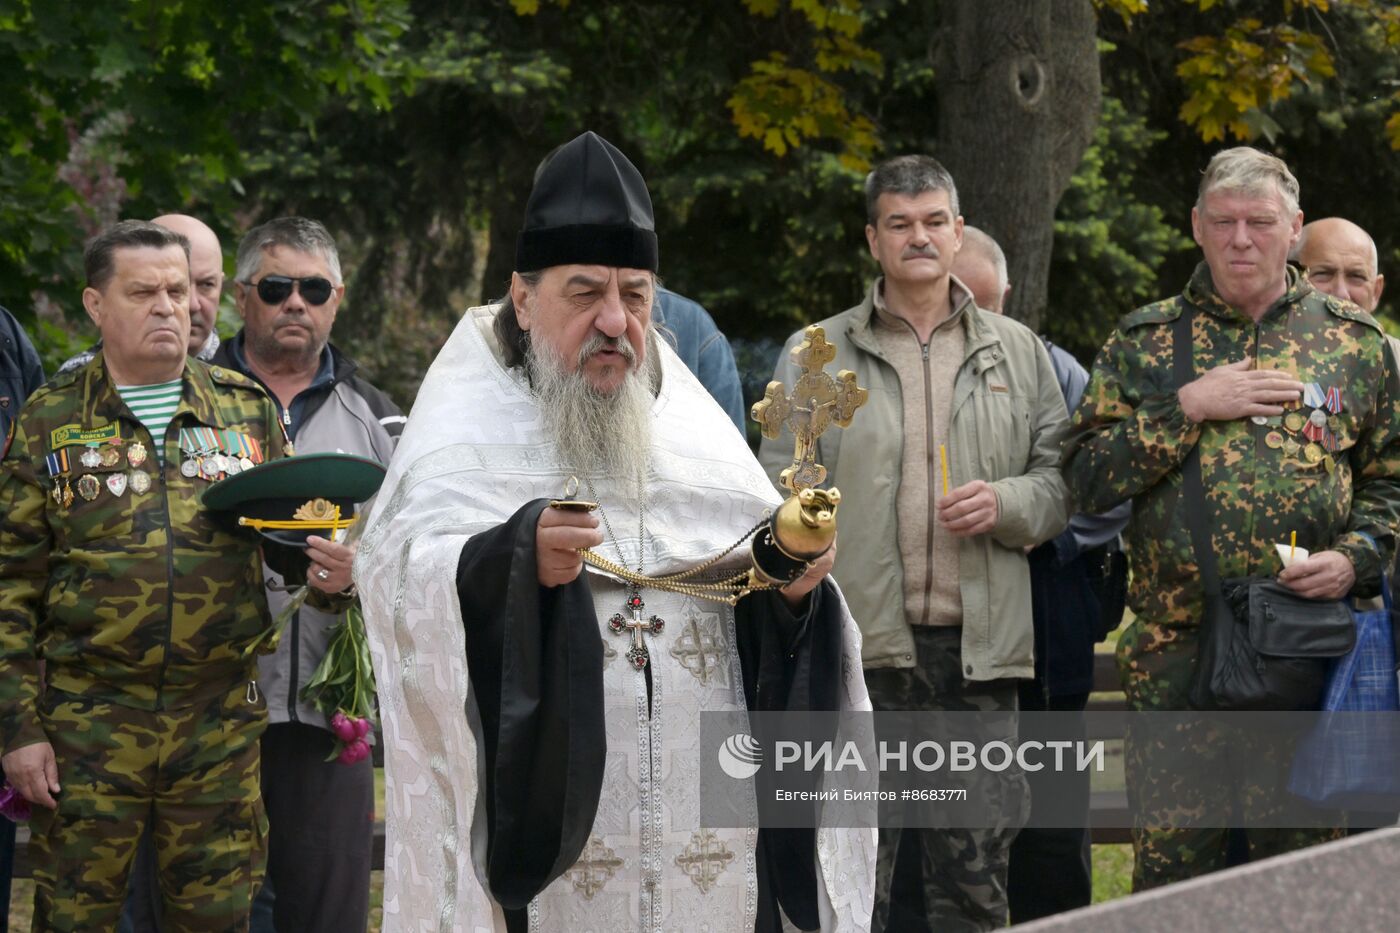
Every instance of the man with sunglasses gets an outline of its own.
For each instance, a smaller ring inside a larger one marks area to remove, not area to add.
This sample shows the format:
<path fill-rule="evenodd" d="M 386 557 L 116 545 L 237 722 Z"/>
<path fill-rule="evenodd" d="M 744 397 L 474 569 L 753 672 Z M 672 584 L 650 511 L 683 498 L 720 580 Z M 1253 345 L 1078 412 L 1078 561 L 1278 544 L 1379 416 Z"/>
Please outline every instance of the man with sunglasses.
<path fill-rule="evenodd" d="M 368 758 L 349 765 L 327 760 L 336 743 L 324 713 L 298 695 L 325 654 L 331 630 L 355 598 L 350 573 L 353 548 L 318 537 L 309 538 L 308 584 L 332 597 L 325 609 L 305 604 L 292 616 L 276 651 L 260 661 L 260 684 L 268 700 L 270 726 L 263 738 L 263 794 L 270 821 L 268 880 L 272 893 L 275 928 L 281 931 L 363 931 L 367 924 L 373 817 L 373 765 Z M 357 373 L 355 363 L 330 343 L 330 332 L 345 291 L 336 244 L 322 224 L 302 217 L 283 217 L 254 228 L 241 240 L 236 261 L 235 300 L 245 327 L 216 353 L 215 361 L 247 375 L 267 389 L 277 406 L 286 434 L 300 453 L 344 451 L 388 463 L 405 419 L 391 400 Z M 264 567 L 269 603 L 275 617 L 290 600 L 277 573 Z M 261 906 L 255 910 L 254 929 L 259 929 Z"/>

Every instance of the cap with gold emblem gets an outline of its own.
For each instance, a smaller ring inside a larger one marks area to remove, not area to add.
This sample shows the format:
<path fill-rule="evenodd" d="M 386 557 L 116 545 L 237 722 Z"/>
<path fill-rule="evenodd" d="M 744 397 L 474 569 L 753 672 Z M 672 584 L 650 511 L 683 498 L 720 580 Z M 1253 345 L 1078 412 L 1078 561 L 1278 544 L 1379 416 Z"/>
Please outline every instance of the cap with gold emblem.
<path fill-rule="evenodd" d="M 288 584 L 304 582 L 308 560 L 305 554 L 307 536 L 315 535 L 334 540 L 354 522 L 356 506 L 375 495 L 385 475 L 385 467 L 374 460 L 344 453 L 309 453 L 270 461 L 233 475 L 205 489 L 201 500 L 210 511 L 226 513 L 238 526 L 255 529 L 265 539 L 264 556 L 270 566 L 283 575 Z"/>

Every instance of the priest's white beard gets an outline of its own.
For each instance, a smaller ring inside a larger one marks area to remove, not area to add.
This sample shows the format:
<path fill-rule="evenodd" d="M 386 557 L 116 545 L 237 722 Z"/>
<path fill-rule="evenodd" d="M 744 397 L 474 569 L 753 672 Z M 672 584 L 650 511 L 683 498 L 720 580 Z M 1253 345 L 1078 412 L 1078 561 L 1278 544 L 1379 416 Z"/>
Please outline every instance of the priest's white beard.
<path fill-rule="evenodd" d="M 635 366 L 636 354 L 628 340 L 609 338 L 597 332 L 579 348 L 575 370 L 569 371 L 552 345 L 532 340 L 527 347 L 527 364 L 547 435 L 555 442 L 563 463 L 585 475 L 612 476 L 631 495 L 644 484 L 651 460 L 651 413 L 654 370 L 653 354 L 646 354 L 643 364 Z M 610 394 L 600 393 L 590 385 L 582 369 L 583 362 L 595 352 L 606 347 L 616 350 L 625 358 L 628 370 L 623 382 Z M 647 328 L 646 338 L 650 343 L 651 329 Z"/>

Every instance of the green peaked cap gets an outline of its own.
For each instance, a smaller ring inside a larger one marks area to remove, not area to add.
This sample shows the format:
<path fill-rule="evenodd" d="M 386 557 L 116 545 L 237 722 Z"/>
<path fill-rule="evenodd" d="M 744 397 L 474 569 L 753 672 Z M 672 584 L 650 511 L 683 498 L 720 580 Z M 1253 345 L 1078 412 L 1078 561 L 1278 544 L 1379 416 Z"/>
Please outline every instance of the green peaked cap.
<path fill-rule="evenodd" d="M 203 505 L 212 511 L 231 513 L 231 517 L 261 521 L 303 521 L 305 526 L 297 528 L 258 529 L 263 536 L 279 544 L 304 548 L 308 533 L 330 538 L 329 507 L 338 507 L 341 522 L 353 518 L 356 505 L 372 497 L 381 485 L 386 473 L 385 467 L 374 460 L 345 453 L 306 453 L 264 463 L 213 484 L 202 493 Z M 320 516 L 325 523 L 318 527 L 311 515 Z"/>

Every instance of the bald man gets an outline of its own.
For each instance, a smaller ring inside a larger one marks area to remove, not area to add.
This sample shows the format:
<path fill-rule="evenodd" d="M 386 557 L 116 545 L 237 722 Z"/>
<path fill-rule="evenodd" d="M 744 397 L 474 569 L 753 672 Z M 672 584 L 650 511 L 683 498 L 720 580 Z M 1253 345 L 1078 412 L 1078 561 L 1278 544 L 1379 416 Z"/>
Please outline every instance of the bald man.
<path fill-rule="evenodd" d="M 1366 231 L 1351 221 L 1338 217 L 1331 217 L 1305 224 L 1291 258 L 1305 267 L 1310 283 L 1319 291 L 1351 301 L 1366 311 L 1374 314 L 1379 304 L 1384 286 L 1384 276 L 1378 272 L 1378 253 L 1374 240 Z"/>
<path fill-rule="evenodd" d="M 212 357 L 219 343 L 215 327 L 224 277 L 222 247 L 213 230 L 197 218 L 182 214 L 167 214 L 155 218 L 152 222 L 186 236 L 190 243 L 190 262 L 193 288 L 191 292 L 191 319 L 190 354 L 206 361 Z"/>
<path fill-rule="evenodd" d="M 153 219 L 154 223 L 185 236 L 190 241 L 190 263 L 193 288 L 190 292 L 190 327 L 189 354 L 205 361 L 210 360 L 219 347 L 219 339 L 215 328 L 224 276 L 221 244 L 213 230 L 197 218 L 182 214 L 166 214 Z M 82 367 L 90 361 L 101 345 L 100 341 L 68 360 L 57 371 L 61 374 Z"/>
<path fill-rule="evenodd" d="M 970 291 L 977 306 L 1001 314 L 1011 290 L 1008 278 L 1008 268 L 1004 252 L 993 238 L 978 228 L 965 224 L 962 249 L 957 254 L 952 269 L 953 275 Z"/>
<path fill-rule="evenodd" d="M 1384 276 L 1378 272 L 1378 251 L 1372 237 L 1355 223 L 1339 217 L 1329 217 L 1304 225 L 1298 242 L 1290 258 L 1304 266 L 1310 283 L 1319 291 L 1350 301 L 1370 313 L 1377 311 L 1384 287 Z M 1349 834 L 1364 832 L 1366 827 L 1390 825 L 1396 821 L 1397 813 L 1353 812 L 1348 814 Z M 1400 339 L 1387 335 L 1387 343 L 1400 362 Z M 1392 564 L 1390 571 L 1392 584 L 1400 564 Z"/>

